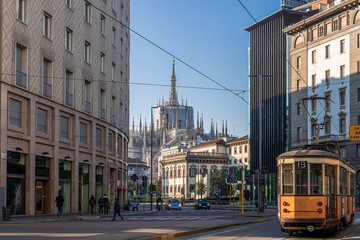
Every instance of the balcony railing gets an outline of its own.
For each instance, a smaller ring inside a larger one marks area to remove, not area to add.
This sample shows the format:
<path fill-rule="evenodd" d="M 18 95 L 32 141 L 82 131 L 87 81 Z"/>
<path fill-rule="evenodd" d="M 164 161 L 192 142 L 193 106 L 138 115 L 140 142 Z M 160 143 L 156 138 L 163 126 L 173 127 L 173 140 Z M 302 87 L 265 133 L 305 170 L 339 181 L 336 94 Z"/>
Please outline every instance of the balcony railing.
<path fill-rule="evenodd" d="M 27 86 L 27 75 L 19 71 L 16 71 L 16 85 L 21 87 L 26 88 Z"/>
<path fill-rule="evenodd" d="M 66 95 L 66 104 L 70 106 L 73 106 L 73 94 L 67 92 Z"/>
<path fill-rule="evenodd" d="M 104 108 L 100 108 L 100 118 L 105 120 L 106 118 L 106 110 Z"/>
<path fill-rule="evenodd" d="M 91 114 L 93 112 L 91 110 L 92 106 L 90 102 L 86 101 L 84 103 L 84 111 L 87 113 Z"/>
<path fill-rule="evenodd" d="M 52 98 L 52 85 L 49 84 L 45 82 L 43 82 L 43 96 L 45 96 L 51 98 Z"/>

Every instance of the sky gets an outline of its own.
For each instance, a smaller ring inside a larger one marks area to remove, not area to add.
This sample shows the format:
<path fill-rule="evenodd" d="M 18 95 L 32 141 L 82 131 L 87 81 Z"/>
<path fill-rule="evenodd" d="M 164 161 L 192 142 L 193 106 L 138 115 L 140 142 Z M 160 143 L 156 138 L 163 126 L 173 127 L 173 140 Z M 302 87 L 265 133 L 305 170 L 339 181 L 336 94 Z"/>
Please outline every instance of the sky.
<path fill-rule="evenodd" d="M 152 106 L 156 106 L 159 100 L 163 98 L 167 101 L 170 88 L 170 78 L 174 56 L 182 61 L 175 60 L 175 71 L 178 97 L 180 104 L 182 97 L 188 105 L 194 107 L 194 123 L 198 112 L 203 115 L 205 132 L 210 132 L 211 119 L 218 124 L 218 131 L 221 132 L 223 119 L 228 121 L 228 134 L 240 137 L 248 134 L 248 113 L 249 105 L 239 97 L 229 91 L 221 90 L 198 89 L 197 87 L 223 89 L 206 77 L 208 77 L 229 89 L 234 90 L 246 91 L 243 96 L 247 102 L 249 97 L 248 60 L 248 51 L 250 35 L 244 29 L 254 23 L 252 19 L 237 0 L 131 0 L 130 7 L 130 28 L 155 44 L 173 55 L 166 53 L 133 32 L 130 33 L 130 122 L 132 127 L 133 117 L 137 126 L 141 115 L 143 124 L 146 118 L 149 127 Z M 262 19 L 280 9 L 280 0 L 241 0 L 257 21 Z M 146 84 L 165 85 L 169 86 L 151 86 Z M 190 65 L 198 71 L 195 71 L 186 65 Z M 196 88 L 184 88 L 178 86 L 194 87 Z"/>

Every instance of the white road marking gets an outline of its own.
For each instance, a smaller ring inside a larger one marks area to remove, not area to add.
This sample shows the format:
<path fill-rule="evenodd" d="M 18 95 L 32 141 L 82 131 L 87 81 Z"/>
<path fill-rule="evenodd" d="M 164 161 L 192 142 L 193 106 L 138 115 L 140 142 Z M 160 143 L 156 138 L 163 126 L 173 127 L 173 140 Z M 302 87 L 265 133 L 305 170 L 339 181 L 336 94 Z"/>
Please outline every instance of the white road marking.
<path fill-rule="evenodd" d="M 245 228 L 247 227 L 240 227 L 242 228 L 238 228 L 225 231 L 215 233 L 211 234 L 203 235 L 204 236 L 188 239 L 189 240 L 193 240 L 200 239 L 206 237 L 217 235 L 229 232 L 240 230 Z"/>

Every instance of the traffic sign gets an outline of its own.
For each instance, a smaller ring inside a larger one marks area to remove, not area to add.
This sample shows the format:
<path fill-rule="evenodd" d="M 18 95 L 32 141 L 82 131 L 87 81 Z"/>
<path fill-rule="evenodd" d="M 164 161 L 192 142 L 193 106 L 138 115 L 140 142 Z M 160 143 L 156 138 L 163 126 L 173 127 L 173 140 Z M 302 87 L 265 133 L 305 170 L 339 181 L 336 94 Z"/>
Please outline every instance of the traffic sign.
<path fill-rule="evenodd" d="M 349 140 L 352 141 L 360 141 L 360 125 L 350 125 L 349 128 Z"/>

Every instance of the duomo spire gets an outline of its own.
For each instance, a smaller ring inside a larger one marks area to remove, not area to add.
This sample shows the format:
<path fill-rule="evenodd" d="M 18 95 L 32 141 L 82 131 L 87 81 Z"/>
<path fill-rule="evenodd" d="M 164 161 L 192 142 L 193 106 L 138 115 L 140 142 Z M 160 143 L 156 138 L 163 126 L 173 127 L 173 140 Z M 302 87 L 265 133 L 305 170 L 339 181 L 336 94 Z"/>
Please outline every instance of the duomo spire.
<path fill-rule="evenodd" d="M 175 67 L 175 60 L 173 60 L 173 65 L 171 79 L 170 78 L 171 85 L 171 89 L 169 95 L 169 105 L 174 106 L 175 106 L 179 105 L 176 90 L 176 84 Z"/>

